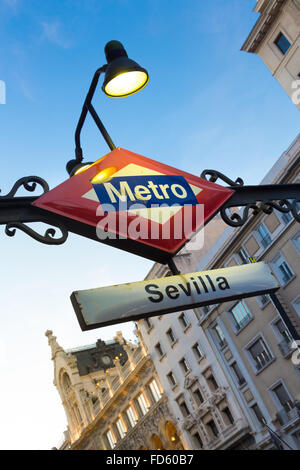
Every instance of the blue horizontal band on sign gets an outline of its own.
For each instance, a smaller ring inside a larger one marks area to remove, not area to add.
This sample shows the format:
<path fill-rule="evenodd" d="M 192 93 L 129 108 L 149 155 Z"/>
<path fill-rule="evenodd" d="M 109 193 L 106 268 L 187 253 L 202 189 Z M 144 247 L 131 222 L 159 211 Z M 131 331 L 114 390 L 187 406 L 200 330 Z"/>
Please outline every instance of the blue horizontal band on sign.
<path fill-rule="evenodd" d="M 196 197 L 190 186 L 183 176 L 179 175 L 152 175 L 148 176 L 142 175 L 137 176 L 115 177 L 107 182 L 92 184 L 100 203 L 111 205 L 118 211 L 121 202 L 122 210 L 127 209 L 134 205 L 141 204 L 146 208 L 151 208 L 153 205 L 158 206 L 163 204 L 169 206 L 178 205 L 176 206 L 193 205 L 198 205 Z"/>

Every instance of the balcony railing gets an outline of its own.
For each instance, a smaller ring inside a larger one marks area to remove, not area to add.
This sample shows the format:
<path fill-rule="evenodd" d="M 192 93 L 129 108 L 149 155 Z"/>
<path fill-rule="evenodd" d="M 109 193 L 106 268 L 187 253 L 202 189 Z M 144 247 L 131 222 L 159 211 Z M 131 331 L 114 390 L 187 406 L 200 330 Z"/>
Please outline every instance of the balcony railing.
<path fill-rule="evenodd" d="M 93 405 L 93 409 L 95 414 L 97 414 L 100 410 L 100 403 L 98 399 Z"/>
<path fill-rule="evenodd" d="M 112 382 L 112 387 L 113 391 L 116 391 L 118 388 L 120 384 L 120 380 L 119 376 L 118 376 L 114 378 Z"/>
<path fill-rule="evenodd" d="M 101 396 L 103 404 L 105 404 L 109 401 L 110 397 L 110 395 L 108 391 L 106 391 L 102 394 L 102 398 Z"/>
<path fill-rule="evenodd" d="M 98 400 L 93 406 L 94 414 L 97 415 L 107 403 L 115 394 L 123 382 L 132 372 L 131 366 L 131 362 L 128 360 L 121 368 L 120 372 L 120 376 L 116 376 L 112 381 L 111 386 L 111 393 L 107 389 L 101 394 L 100 398 L 101 406 Z M 145 357 L 142 352 L 140 348 L 139 348 L 134 351 L 133 358 L 134 364 L 135 366 Z"/>
<path fill-rule="evenodd" d="M 221 339 L 219 341 L 219 346 L 221 349 L 226 346 L 227 346 L 227 342 L 225 338 Z"/>
<path fill-rule="evenodd" d="M 129 364 L 128 360 L 122 368 L 121 371 L 122 378 L 125 379 L 131 372 L 130 362 Z"/>
<path fill-rule="evenodd" d="M 300 420 L 300 411 L 299 404 L 290 401 L 286 403 L 285 407 L 276 413 L 276 416 L 280 424 L 283 425 L 287 424 L 292 421 L 297 419 Z"/>
<path fill-rule="evenodd" d="M 238 377 L 238 382 L 239 386 L 241 386 L 245 384 L 246 383 L 246 379 L 244 377 L 240 377 L 239 379 Z"/>
<path fill-rule="evenodd" d="M 143 355 L 141 349 L 137 348 L 139 349 L 136 349 L 133 355 L 133 359 L 136 364 L 143 358 Z"/>
<path fill-rule="evenodd" d="M 291 346 L 292 345 L 292 341 L 289 342 L 285 340 L 284 340 L 279 343 L 278 342 L 278 346 L 282 355 L 284 358 L 290 355 L 294 350 Z"/>

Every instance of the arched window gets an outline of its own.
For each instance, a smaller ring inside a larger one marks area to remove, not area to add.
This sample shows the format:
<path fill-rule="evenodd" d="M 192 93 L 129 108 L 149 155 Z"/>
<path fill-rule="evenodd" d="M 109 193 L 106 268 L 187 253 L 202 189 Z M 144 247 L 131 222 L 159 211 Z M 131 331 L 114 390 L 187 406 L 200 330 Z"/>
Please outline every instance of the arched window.
<path fill-rule="evenodd" d="M 173 423 L 169 421 L 167 421 L 167 422 L 165 425 L 165 429 L 167 437 L 169 442 L 174 445 L 178 444 L 179 440 L 178 433 L 177 435 L 177 430 Z"/>
<path fill-rule="evenodd" d="M 71 382 L 69 375 L 65 372 L 62 377 L 62 382 L 63 392 L 64 390 L 65 394 L 69 394 L 69 393 L 71 390 L 72 385 Z"/>
<path fill-rule="evenodd" d="M 157 434 L 153 434 L 151 437 L 150 441 L 151 449 L 154 450 L 164 450 L 162 442 L 160 438 Z"/>

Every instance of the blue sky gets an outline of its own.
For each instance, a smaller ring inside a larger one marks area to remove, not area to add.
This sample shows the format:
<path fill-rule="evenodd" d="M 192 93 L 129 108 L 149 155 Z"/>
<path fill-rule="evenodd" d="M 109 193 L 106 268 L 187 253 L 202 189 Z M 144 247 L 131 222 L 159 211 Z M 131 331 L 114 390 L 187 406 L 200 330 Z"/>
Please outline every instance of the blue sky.
<path fill-rule="evenodd" d="M 296 108 L 258 56 L 241 52 L 240 48 L 258 17 L 252 10 L 256 0 L 216 0 L 212 2 L 167 0 L 53 0 L 49 2 L 34 0 L 0 0 L 0 80 L 6 81 L 7 103 L 0 106 L 0 122 L 1 190 L 4 195 L 19 177 L 33 175 L 44 177 L 52 188 L 66 179 L 65 165 L 74 153 L 74 132 L 84 98 L 95 70 L 105 63 L 104 46 L 111 38 L 122 41 L 129 55 L 150 73 L 150 82 L 142 92 L 121 100 L 108 99 L 99 88 L 93 101 L 116 145 L 196 174 L 207 168 L 219 169 L 233 179 L 240 175 L 247 184 L 257 184 L 299 132 L 299 114 Z M 14 238 L 5 237 L 2 228 L 0 251 L 2 268 L 0 309 L 1 313 L 0 365 L 5 386 L 1 388 L 0 409 L 3 435 L 0 440 L 2 448 L 49 448 L 56 444 L 66 426 L 66 422 L 60 400 L 52 384 L 53 372 L 49 351 L 44 333 L 48 328 L 53 330 L 62 346 L 69 347 L 95 342 L 97 338 L 108 339 L 118 329 L 131 336 L 131 324 L 82 333 L 79 327 L 69 300 L 70 293 L 75 290 L 143 279 L 151 266 L 151 262 L 72 235 L 66 244 L 59 247 L 43 246 L 19 232 Z M 82 144 L 86 160 L 97 160 L 109 150 L 89 119 L 82 134 Z M 15 433 L 15 426 L 22 424 L 23 433 Z"/>

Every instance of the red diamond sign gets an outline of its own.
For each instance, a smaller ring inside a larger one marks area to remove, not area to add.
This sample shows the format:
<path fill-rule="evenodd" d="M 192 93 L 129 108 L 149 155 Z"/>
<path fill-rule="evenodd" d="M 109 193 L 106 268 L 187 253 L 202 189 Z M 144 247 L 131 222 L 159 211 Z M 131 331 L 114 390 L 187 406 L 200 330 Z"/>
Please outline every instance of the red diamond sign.
<path fill-rule="evenodd" d="M 33 204 L 38 207 L 95 228 L 96 235 L 100 241 L 155 260 L 170 258 L 209 220 L 216 214 L 219 209 L 233 194 L 232 190 L 121 148 L 117 148 L 84 170 L 38 198 Z"/>

